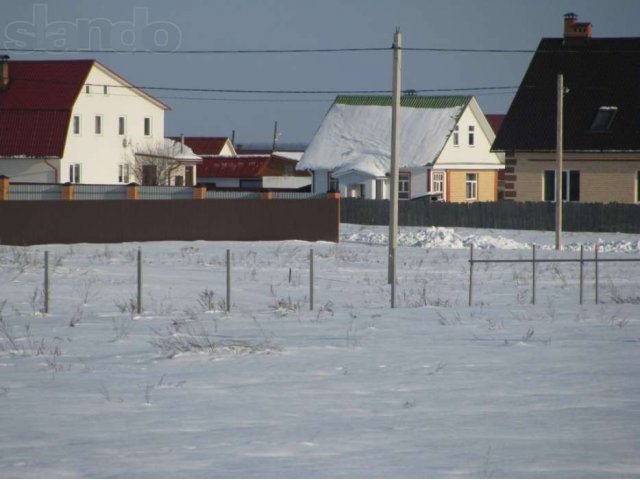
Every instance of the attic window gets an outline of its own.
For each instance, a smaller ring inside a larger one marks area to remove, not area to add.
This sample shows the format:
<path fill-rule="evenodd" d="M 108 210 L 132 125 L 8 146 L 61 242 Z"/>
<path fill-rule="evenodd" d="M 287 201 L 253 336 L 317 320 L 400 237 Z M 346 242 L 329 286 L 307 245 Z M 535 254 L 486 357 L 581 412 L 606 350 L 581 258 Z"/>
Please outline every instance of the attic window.
<path fill-rule="evenodd" d="M 616 106 L 601 106 L 596 114 L 594 119 L 591 125 L 590 130 L 594 132 L 604 132 L 608 131 L 614 119 L 618 109 Z"/>

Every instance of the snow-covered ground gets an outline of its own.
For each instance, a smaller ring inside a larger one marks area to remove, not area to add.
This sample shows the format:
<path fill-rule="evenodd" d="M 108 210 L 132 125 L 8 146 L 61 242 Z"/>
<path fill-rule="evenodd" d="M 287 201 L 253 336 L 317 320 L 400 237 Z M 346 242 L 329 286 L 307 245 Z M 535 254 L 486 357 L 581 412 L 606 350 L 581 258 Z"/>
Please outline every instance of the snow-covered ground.
<path fill-rule="evenodd" d="M 599 305 L 594 304 L 594 263 L 585 264 L 584 304 L 578 302 L 578 264 L 548 263 L 537 265 L 536 305 L 531 305 L 531 264 L 481 264 L 474 268 L 474 305 L 468 308 L 469 244 L 474 244 L 476 258 L 530 258 L 532 243 L 538 245 L 537 258 L 576 258 L 583 243 L 586 258 L 593 258 L 595 241 L 603 244 L 602 258 L 640 258 L 639 236 L 616 234 L 564 234 L 565 251 L 553 251 L 554 233 L 457 229 L 401 228 L 397 309 L 388 308 L 386 228 L 342 225 L 342 243 L 270 242 L 164 242 L 139 244 L 0 247 L 0 477 L 639 477 L 640 465 L 640 263 L 601 263 Z M 43 251 L 51 254 L 51 314 L 42 315 Z M 136 297 L 136 251 L 143 251 L 144 312 L 132 312 Z M 232 312 L 223 312 L 225 296 L 225 250 L 232 250 Z M 309 249 L 314 248 L 315 308 L 309 311 Z"/>

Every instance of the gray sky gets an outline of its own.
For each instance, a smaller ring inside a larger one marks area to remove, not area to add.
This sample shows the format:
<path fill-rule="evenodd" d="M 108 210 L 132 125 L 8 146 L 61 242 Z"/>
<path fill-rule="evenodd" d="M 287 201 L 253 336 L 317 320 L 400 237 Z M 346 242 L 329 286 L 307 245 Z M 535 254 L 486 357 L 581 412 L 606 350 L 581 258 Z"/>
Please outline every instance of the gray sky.
<path fill-rule="evenodd" d="M 401 29 L 404 47 L 427 48 L 519 49 L 534 50 L 542 37 L 561 37 L 563 13 L 576 12 L 580 21 L 592 22 L 594 37 L 640 36 L 640 0 L 421 0 L 186 0 L 36 1 L 0 0 L 0 46 L 42 49 L 149 50 L 160 48 L 199 50 L 312 49 L 390 47 L 396 27 Z M 13 59 L 47 59 L 96 58 L 136 85 L 204 89 L 349 91 L 391 89 L 392 51 L 367 52 L 259 54 L 189 54 L 25 53 L 8 52 Z M 235 130 L 237 142 L 271 142 L 274 121 L 278 121 L 281 143 L 309 142 L 332 102 L 333 94 L 262 94 L 168 91 L 149 91 L 173 108 L 166 115 L 166 134 L 228 136 Z M 533 54 L 529 53 L 444 53 L 404 51 L 402 89 L 432 89 L 518 86 Z M 507 113 L 514 90 L 487 92 L 462 92 L 476 95 L 485 113 Z M 194 97 L 198 100 L 167 97 Z M 88 26 L 95 27 L 87 37 Z"/>

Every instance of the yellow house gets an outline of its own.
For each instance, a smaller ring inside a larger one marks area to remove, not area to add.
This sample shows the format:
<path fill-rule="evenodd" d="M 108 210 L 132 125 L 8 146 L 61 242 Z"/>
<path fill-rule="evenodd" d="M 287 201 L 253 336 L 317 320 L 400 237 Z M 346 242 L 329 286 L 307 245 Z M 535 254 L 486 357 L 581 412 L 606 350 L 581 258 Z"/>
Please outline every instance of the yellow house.
<path fill-rule="evenodd" d="M 495 201 L 498 197 L 498 172 L 505 169 L 502 154 L 490 151 L 495 134 L 474 96 L 423 96 L 408 94 L 402 96 L 400 110 L 399 199 L 408 200 L 427 197 L 454 202 Z M 310 170 L 313 174 L 312 190 L 318 193 L 336 190 L 345 198 L 388 199 L 390 195 L 389 173 L 390 169 L 391 96 L 338 96 L 296 168 L 300 170 Z"/>

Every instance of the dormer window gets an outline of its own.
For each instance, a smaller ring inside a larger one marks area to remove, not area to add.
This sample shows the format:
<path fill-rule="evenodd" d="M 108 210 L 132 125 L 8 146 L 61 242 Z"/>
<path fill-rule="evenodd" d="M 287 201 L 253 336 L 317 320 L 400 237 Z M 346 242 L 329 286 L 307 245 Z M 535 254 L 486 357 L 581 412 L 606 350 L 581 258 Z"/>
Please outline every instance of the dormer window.
<path fill-rule="evenodd" d="M 590 128 L 591 132 L 607 132 L 609 129 L 616 115 L 618 108 L 615 106 L 601 106 L 595 116 Z"/>

